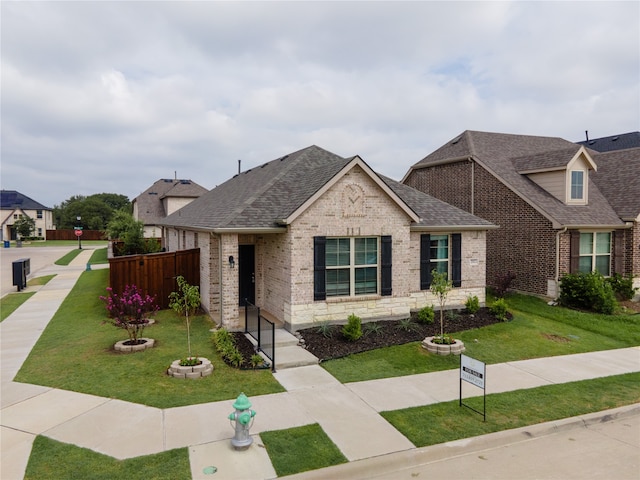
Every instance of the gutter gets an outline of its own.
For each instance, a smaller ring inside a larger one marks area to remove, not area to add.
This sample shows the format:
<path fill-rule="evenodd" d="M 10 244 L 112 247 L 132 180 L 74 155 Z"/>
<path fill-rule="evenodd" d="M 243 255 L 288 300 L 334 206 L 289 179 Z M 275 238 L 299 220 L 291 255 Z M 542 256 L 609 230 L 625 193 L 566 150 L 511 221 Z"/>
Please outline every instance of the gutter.
<path fill-rule="evenodd" d="M 500 226 L 491 224 L 489 225 L 437 225 L 411 226 L 409 231 L 415 232 L 444 231 L 448 232 L 453 231 L 478 231 L 495 230 L 500 228 Z"/>

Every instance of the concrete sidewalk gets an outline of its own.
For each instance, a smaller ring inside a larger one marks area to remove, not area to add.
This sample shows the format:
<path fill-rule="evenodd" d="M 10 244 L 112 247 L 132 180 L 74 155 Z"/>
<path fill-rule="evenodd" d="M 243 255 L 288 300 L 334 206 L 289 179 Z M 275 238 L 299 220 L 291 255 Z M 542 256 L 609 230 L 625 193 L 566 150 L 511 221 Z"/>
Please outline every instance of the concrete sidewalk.
<path fill-rule="evenodd" d="M 234 434 L 226 416 L 233 411 L 233 400 L 173 408 L 164 410 L 112 399 L 14 382 L 13 378 L 47 324 L 84 269 L 91 252 L 82 253 L 69 267 L 51 267 L 59 274 L 0 325 L 2 372 L 1 421 L 1 478 L 13 480 L 23 478 L 34 437 L 41 434 L 54 439 L 83 447 L 121 459 L 150 454 L 181 447 L 188 447 L 193 479 L 213 478 L 205 472 L 207 467 L 217 467 L 215 478 L 234 479 L 266 479 L 277 477 L 259 436 L 261 432 L 318 423 L 350 462 L 343 471 L 381 464 L 398 465 L 420 459 L 422 450 L 417 448 L 378 414 L 383 411 L 458 399 L 458 370 L 347 384 L 342 384 L 317 365 L 280 370 L 274 375 L 287 391 L 283 393 L 251 397 L 252 408 L 258 412 L 251 431 L 255 441 L 247 451 L 239 452 L 232 449 L 229 440 Z M 487 393 L 499 392 L 640 371 L 640 347 L 506 363 L 487 366 Z M 299 478 L 351 478 L 339 472 L 325 476 L 311 472 Z M 637 415 L 640 408 L 630 407 Z"/>

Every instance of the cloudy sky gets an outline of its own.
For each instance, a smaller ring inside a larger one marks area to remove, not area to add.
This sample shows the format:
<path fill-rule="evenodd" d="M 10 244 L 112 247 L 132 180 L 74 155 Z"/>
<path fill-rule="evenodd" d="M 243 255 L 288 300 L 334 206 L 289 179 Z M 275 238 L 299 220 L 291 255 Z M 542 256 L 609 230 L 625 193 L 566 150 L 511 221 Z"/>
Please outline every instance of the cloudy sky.
<path fill-rule="evenodd" d="M 375 171 L 400 180 L 411 165 L 466 129 L 560 137 L 573 141 L 583 140 L 587 129 L 591 138 L 640 130 L 640 2 L 29 2 L 1 1 L 1 187 L 16 190 L 51 208 L 72 196 L 106 192 L 123 194 L 132 199 L 160 178 L 189 178 L 210 190 L 237 172 L 239 158 L 246 169 L 313 144 L 343 156 L 360 155 Z"/>

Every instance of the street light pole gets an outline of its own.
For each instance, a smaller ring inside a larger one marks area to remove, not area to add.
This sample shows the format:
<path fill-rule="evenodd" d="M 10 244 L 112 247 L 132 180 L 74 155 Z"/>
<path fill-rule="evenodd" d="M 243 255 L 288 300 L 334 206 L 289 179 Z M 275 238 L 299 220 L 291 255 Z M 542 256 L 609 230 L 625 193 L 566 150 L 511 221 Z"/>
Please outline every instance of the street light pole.
<path fill-rule="evenodd" d="M 78 235 L 78 249 L 82 249 L 81 242 L 81 235 Z M 78 226 L 77 228 L 80 229 L 82 228 L 81 223 L 80 225 L 81 217 L 82 216 L 77 216 Z"/>

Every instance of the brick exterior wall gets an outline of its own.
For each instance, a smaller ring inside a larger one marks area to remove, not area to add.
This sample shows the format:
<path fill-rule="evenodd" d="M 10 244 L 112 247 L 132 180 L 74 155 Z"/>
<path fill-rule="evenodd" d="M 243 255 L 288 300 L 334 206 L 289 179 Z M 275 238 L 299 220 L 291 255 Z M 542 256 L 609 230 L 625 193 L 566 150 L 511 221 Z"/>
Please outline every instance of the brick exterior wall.
<path fill-rule="evenodd" d="M 461 208 L 466 205 L 466 210 L 499 226 L 497 230 L 487 231 L 487 267 L 486 278 L 489 285 L 495 284 L 496 278 L 510 271 L 515 273 L 516 277 L 511 288 L 536 294 L 545 295 L 549 294 L 549 282 L 555 280 L 556 248 L 556 232 L 548 220 L 478 164 L 473 165 L 467 161 L 450 164 L 445 164 L 413 171 L 404 183 Z M 468 208 L 473 199 L 474 209 Z M 456 187 L 442 187 L 454 183 Z"/>

